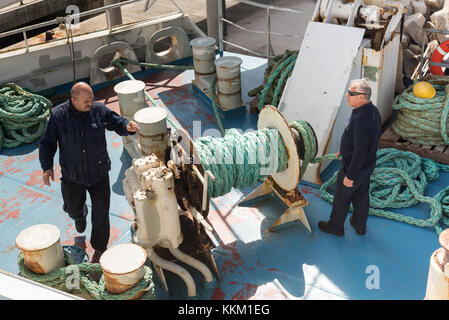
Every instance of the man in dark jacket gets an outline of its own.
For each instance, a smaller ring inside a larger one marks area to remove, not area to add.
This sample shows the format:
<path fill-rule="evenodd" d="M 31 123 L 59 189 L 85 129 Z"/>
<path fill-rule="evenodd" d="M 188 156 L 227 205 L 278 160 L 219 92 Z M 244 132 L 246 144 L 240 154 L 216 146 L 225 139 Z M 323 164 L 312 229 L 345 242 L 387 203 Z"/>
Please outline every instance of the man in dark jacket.
<path fill-rule="evenodd" d="M 40 142 L 39 153 L 39 158 L 43 172 L 43 182 L 50 187 L 50 177 L 54 182 L 53 159 L 59 144 L 59 160 L 62 175 L 61 182 L 61 190 L 64 202 L 63 209 L 74 220 L 77 232 L 82 233 L 86 227 L 87 208 L 86 203 L 86 189 L 91 196 L 92 210 L 91 216 L 92 228 L 90 243 L 95 250 L 91 262 L 98 262 L 101 255 L 107 248 L 110 230 L 109 217 L 110 195 L 109 172 L 111 164 L 107 151 L 105 129 L 114 131 L 121 136 L 133 134 L 139 129 L 135 122 L 126 120 L 100 102 L 95 102 L 92 89 L 87 83 L 79 82 L 72 87 L 70 99 L 52 109 L 45 133 Z"/>
<path fill-rule="evenodd" d="M 351 225 L 355 228 L 357 234 L 362 235 L 366 233 L 366 224 L 369 212 L 369 196 L 370 176 L 375 167 L 376 161 L 376 154 L 378 143 L 381 133 L 381 117 L 379 112 L 375 106 L 370 102 L 371 90 L 368 81 L 362 79 L 352 80 L 346 97 L 349 105 L 354 109 L 342 135 L 340 147 L 340 151 L 337 155 L 341 153 L 342 161 L 337 179 L 331 215 L 329 221 L 320 221 L 318 225 L 323 232 L 330 233 L 339 236 L 344 236 L 344 223 L 352 201 L 353 207 L 353 211 L 350 221 Z"/>

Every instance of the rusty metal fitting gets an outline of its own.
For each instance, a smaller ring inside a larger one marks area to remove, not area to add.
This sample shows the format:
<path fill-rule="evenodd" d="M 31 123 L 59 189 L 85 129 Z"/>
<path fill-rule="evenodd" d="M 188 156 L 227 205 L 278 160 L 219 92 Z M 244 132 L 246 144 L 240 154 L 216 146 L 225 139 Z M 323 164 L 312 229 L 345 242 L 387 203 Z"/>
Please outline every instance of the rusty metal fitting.
<path fill-rule="evenodd" d="M 442 267 L 449 263 L 449 229 L 447 229 L 440 233 L 439 238 L 439 242 L 441 246 L 444 250 L 440 250 L 443 252 L 438 256 L 438 261 Z"/>

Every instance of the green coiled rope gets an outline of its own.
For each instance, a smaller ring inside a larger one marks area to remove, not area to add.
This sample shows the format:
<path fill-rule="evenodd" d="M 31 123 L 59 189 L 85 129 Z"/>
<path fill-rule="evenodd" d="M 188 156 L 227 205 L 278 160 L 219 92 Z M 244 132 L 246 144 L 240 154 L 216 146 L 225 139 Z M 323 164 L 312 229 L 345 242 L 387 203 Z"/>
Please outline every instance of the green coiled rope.
<path fill-rule="evenodd" d="M 25 143 L 31 143 L 39 139 L 43 134 L 45 130 L 47 117 L 48 117 L 52 104 L 48 99 L 40 95 L 34 94 L 25 90 L 13 83 L 8 83 L 0 87 L 0 148 L 13 148 Z"/>
<path fill-rule="evenodd" d="M 98 283 L 91 278 L 90 274 L 100 274 L 103 272 L 99 263 L 89 263 L 85 262 L 76 264 L 73 257 L 67 248 L 63 248 L 64 257 L 66 266 L 47 274 L 38 274 L 34 273 L 27 268 L 24 262 L 23 252 L 19 252 L 17 261 L 20 272 L 23 277 L 40 283 L 65 292 L 72 293 L 78 289 L 68 289 L 66 284 L 68 280 L 73 274 L 73 267 L 77 268 L 79 272 L 80 290 L 78 291 L 86 293 L 93 299 L 100 300 L 128 300 L 133 298 L 144 290 L 146 292 L 139 298 L 143 300 L 154 299 L 155 295 L 154 286 L 152 280 L 152 272 L 149 267 L 144 266 L 145 273 L 143 279 L 132 288 L 121 294 L 111 294 L 106 290 L 104 277 L 103 275 Z"/>
<path fill-rule="evenodd" d="M 216 180 L 208 179 L 208 191 L 212 198 L 227 194 L 233 187 L 239 189 L 254 185 L 258 180 L 281 171 L 287 169 L 288 154 L 281 136 L 277 130 L 272 128 L 266 128 L 240 135 L 238 129 L 229 129 L 224 137 L 220 138 L 208 137 L 202 137 L 197 139 L 194 144 L 204 170 L 210 170 Z M 317 150 L 317 141 L 312 128 L 307 122 L 299 120 L 290 123 L 290 127 L 297 130 L 304 145 L 301 170 L 301 178 L 309 164 L 327 160 L 336 159 L 336 154 L 331 154 L 316 158 Z"/>
<path fill-rule="evenodd" d="M 297 58 L 298 51 L 291 51 L 287 50 L 281 55 L 279 55 L 270 60 L 264 74 L 264 79 L 262 85 L 253 89 L 248 92 L 248 96 L 258 96 L 258 110 L 260 111 L 264 105 L 269 104 L 277 107 L 279 99 L 285 86 L 285 81 L 291 74 Z"/>
<path fill-rule="evenodd" d="M 411 152 L 397 150 L 390 148 L 377 150 L 377 155 L 376 166 L 370 178 L 370 214 L 423 227 L 434 227 L 438 235 L 443 229 L 440 224 L 449 226 L 449 186 L 441 190 L 435 197 L 424 196 L 428 181 L 435 181 L 439 176 L 439 171 L 449 172 L 449 165 L 440 164 L 430 159 L 423 158 Z M 406 208 L 419 203 L 427 203 L 430 207 L 430 216 L 426 219 L 422 219 L 404 215 L 386 210 L 386 208 Z M 329 193 L 328 189 L 336 183 L 338 171 L 332 177 L 321 186 L 320 193 L 322 198 L 331 203 L 333 202 L 333 195 Z"/>
<path fill-rule="evenodd" d="M 449 110 L 449 94 L 446 93 L 445 86 L 449 84 L 449 77 L 436 76 L 432 76 L 425 80 L 429 82 L 436 88 L 436 96 L 430 99 L 426 99 L 417 97 L 413 94 L 413 85 L 410 86 L 394 99 L 393 108 L 398 111 L 397 118 L 392 125 L 392 130 L 404 139 L 414 143 L 429 145 L 438 145 L 449 144 L 449 140 L 447 132 L 447 125 Z"/>

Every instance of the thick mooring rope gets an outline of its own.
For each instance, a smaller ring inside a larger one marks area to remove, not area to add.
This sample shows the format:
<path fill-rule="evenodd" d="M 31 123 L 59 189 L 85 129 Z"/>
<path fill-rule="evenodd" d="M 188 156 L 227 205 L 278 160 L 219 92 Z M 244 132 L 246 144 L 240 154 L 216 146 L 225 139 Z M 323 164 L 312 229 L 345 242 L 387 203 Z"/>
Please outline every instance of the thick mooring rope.
<path fill-rule="evenodd" d="M 194 144 L 204 170 L 210 170 L 216 181 L 208 180 L 208 193 L 214 198 L 228 193 L 233 187 L 240 189 L 253 185 L 259 180 L 287 169 L 288 154 L 281 136 L 277 130 L 272 128 L 266 128 L 243 134 L 236 129 L 228 129 L 224 138 L 202 137 L 197 139 Z M 331 154 L 317 158 L 317 141 L 312 129 L 308 123 L 302 120 L 289 123 L 290 127 L 296 129 L 304 146 L 304 150 L 300 150 L 302 162 L 301 178 L 309 164 L 327 160 L 336 159 L 336 154 Z"/>
<path fill-rule="evenodd" d="M 248 92 L 248 96 L 257 96 L 259 101 L 258 106 L 259 111 L 267 104 L 277 107 L 279 99 L 285 86 L 285 81 L 291 74 L 297 58 L 298 51 L 292 51 L 286 50 L 283 55 L 279 55 L 270 60 L 266 69 L 265 70 L 263 83 L 260 87 L 255 88 Z"/>
<path fill-rule="evenodd" d="M 445 87 L 449 82 L 448 77 L 432 76 L 427 81 L 431 83 L 435 88 L 437 92 L 435 98 L 427 99 L 416 97 L 413 93 L 413 85 L 410 86 L 394 99 L 393 108 L 398 111 L 397 118 L 393 124 L 391 129 L 404 139 L 414 143 L 429 145 L 438 145 L 449 144 L 449 140 L 447 130 L 447 125 L 449 109 L 449 94 L 446 93 Z"/>
<path fill-rule="evenodd" d="M 9 83 L 0 87 L 0 132 L 0 148 L 13 148 L 25 143 L 31 143 L 41 138 L 45 130 L 46 124 L 46 120 L 49 115 L 52 104 L 49 100 L 42 96 L 28 92 L 17 85 L 13 83 Z"/>
<path fill-rule="evenodd" d="M 439 171 L 449 172 L 449 166 L 438 163 L 430 159 L 423 158 L 411 152 L 402 151 L 389 148 L 377 150 L 377 157 L 376 166 L 370 178 L 370 205 L 369 214 L 404 222 L 422 227 L 434 227 L 438 235 L 443 230 L 440 224 L 449 226 L 449 186 L 441 190 L 435 197 L 424 196 L 428 181 L 435 181 L 439 175 Z M 427 203 L 430 207 L 430 216 L 427 220 L 404 215 L 385 210 L 387 208 L 405 208 L 419 203 Z M 331 178 L 322 185 L 320 191 L 322 198 L 331 203 L 333 202 L 333 195 L 329 193 L 328 189 L 336 183 L 338 171 Z"/>
<path fill-rule="evenodd" d="M 92 299 L 99 300 L 130 300 L 143 291 L 146 292 L 139 298 L 143 300 L 154 299 L 155 297 L 154 286 L 152 280 L 152 270 L 148 267 L 144 265 L 145 273 L 144 278 L 132 288 L 121 294 L 112 294 L 107 291 L 105 285 L 104 274 L 98 283 L 91 278 L 90 274 L 102 274 L 103 272 L 99 263 L 89 263 L 85 262 L 76 264 L 69 248 L 63 248 L 65 262 L 66 266 L 55 271 L 44 275 L 34 273 L 27 268 L 24 262 L 23 252 L 19 252 L 17 261 L 20 272 L 23 277 L 40 283 L 65 292 L 72 293 L 78 289 L 68 289 L 66 284 L 69 277 L 73 275 L 73 267 L 79 271 L 80 291 L 89 294 Z"/>

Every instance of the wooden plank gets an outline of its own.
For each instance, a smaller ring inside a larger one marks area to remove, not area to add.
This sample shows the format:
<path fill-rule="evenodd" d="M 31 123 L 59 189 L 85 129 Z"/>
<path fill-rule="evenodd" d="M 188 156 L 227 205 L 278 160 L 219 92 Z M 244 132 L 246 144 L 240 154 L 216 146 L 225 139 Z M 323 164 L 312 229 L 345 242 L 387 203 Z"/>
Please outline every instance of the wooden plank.
<path fill-rule="evenodd" d="M 393 131 L 391 126 L 383 132 L 379 144 L 379 148 L 394 148 L 399 150 L 408 151 L 415 153 L 422 157 L 431 159 L 438 162 L 449 164 L 449 145 L 439 145 L 435 146 L 431 145 L 423 145 L 418 143 L 414 143 L 409 141 L 405 141 L 398 135 Z"/>
<path fill-rule="evenodd" d="M 434 151 L 438 153 L 444 153 L 445 149 L 449 146 L 445 145 L 437 145 L 436 147 L 435 145 Z"/>
<path fill-rule="evenodd" d="M 425 153 L 427 153 L 431 152 L 431 151 L 433 147 L 434 146 L 428 145 L 422 145 L 421 147 L 422 151 L 423 149 Z"/>
<path fill-rule="evenodd" d="M 392 127 L 388 127 L 384 132 L 381 137 L 381 140 L 390 141 L 391 141 L 396 137 L 393 137 L 397 134 L 390 128 Z"/>

